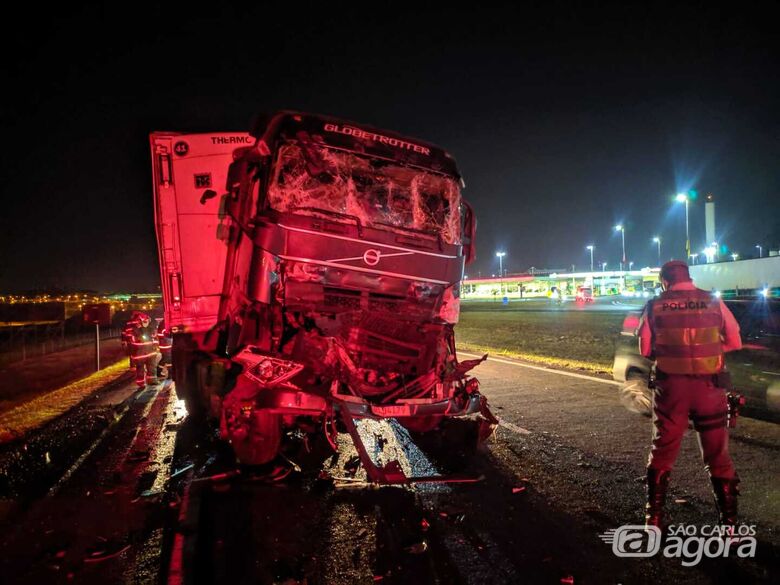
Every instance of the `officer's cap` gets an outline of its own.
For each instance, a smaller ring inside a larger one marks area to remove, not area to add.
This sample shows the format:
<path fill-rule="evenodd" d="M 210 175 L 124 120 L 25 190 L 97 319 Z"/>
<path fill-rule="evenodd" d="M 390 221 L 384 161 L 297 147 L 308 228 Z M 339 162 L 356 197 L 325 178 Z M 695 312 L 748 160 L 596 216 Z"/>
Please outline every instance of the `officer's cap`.
<path fill-rule="evenodd" d="M 679 260 L 672 260 L 663 265 L 660 272 L 660 277 L 670 283 L 673 284 L 692 280 L 690 276 L 688 266 L 686 262 Z"/>

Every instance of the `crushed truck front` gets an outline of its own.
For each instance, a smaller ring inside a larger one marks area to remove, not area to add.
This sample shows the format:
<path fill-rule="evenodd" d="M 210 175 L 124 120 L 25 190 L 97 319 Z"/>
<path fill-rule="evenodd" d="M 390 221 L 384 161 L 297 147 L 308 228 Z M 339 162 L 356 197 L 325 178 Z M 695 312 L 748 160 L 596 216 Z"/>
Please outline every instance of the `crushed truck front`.
<path fill-rule="evenodd" d="M 446 416 L 480 418 L 483 437 L 495 421 L 478 389 L 478 382 L 466 374 L 477 362 L 457 362 L 453 331 L 459 312 L 459 288 L 465 262 L 473 257 L 474 217 L 459 193 L 462 183 L 452 158 L 437 147 L 390 133 L 318 116 L 283 111 L 254 132 L 255 144 L 235 150 L 227 177 L 227 192 L 221 196 L 219 232 L 225 260 L 220 304 L 215 326 L 204 339 L 189 334 L 185 327 L 174 333 L 174 350 L 187 351 L 186 376 L 176 370 L 175 377 L 188 380 L 184 391 L 220 420 L 221 432 L 244 464 L 266 463 L 303 436 L 322 435 L 335 447 L 335 433 L 340 427 L 350 431 L 355 417 L 394 418 L 413 431 L 433 431 Z M 404 481 L 402 476 L 378 469 L 371 478 L 380 481 Z"/>

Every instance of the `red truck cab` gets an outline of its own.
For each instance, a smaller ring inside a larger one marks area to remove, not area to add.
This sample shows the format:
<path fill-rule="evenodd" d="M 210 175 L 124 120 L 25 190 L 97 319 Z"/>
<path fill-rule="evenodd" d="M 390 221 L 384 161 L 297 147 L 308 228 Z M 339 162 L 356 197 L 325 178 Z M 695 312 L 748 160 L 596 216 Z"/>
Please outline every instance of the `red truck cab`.
<path fill-rule="evenodd" d="M 218 420 L 222 437 L 230 442 L 240 462 L 259 465 L 275 458 L 291 435 L 323 434 L 334 447 L 337 426 L 349 430 L 372 480 L 391 483 L 407 481 L 398 467 L 378 468 L 365 458 L 353 420 L 363 418 L 394 418 L 412 430 L 433 430 L 446 416 L 479 418 L 485 436 L 495 421 L 468 370 L 481 360 L 458 362 L 455 350 L 454 326 L 458 319 L 460 283 L 465 263 L 473 259 L 475 219 L 461 196 L 462 181 L 451 155 L 435 146 L 390 132 L 320 116 L 284 111 L 264 121 L 251 135 L 238 133 L 184 135 L 158 132 L 151 135 L 157 232 L 165 313 L 173 338 L 173 377 L 191 412 Z"/>

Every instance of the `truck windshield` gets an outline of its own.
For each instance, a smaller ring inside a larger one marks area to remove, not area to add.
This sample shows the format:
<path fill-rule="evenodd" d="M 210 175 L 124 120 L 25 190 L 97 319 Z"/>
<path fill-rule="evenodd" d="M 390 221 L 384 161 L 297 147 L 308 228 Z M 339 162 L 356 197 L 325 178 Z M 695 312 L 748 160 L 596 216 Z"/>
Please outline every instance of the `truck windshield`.
<path fill-rule="evenodd" d="M 346 152 L 330 149 L 318 144 L 290 142 L 280 147 L 275 163 L 272 179 L 268 189 L 268 200 L 271 208 L 281 212 L 314 213 L 318 210 L 359 218 L 363 224 L 381 228 L 397 228 L 410 229 L 437 235 L 448 244 L 461 244 L 460 191 L 456 179 Z"/>

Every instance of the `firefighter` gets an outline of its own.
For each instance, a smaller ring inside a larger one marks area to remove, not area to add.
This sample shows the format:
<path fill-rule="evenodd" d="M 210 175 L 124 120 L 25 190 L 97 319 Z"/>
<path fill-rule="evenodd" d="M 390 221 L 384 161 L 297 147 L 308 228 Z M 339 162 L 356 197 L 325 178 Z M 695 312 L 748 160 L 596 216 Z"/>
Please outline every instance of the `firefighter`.
<path fill-rule="evenodd" d="M 158 376 L 164 378 L 168 378 L 172 362 L 171 360 L 172 340 L 170 331 L 166 329 L 164 320 L 160 320 L 157 327 L 157 334 L 158 346 L 161 356 L 160 362 L 158 368 Z"/>
<path fill-rule="evenodd" d="M 132 344 L 133 330 L 139 323 L 139 317 L 141 313 L 137 311 L 133 311 L 129 320 L 124 325 L 121 334 L 121 343 L 128 356 L 130 369 L 136 368 L 133 358 Z"/>
<path fill-rule="evenodd" d="M 724 353 L 742 348 L 738 323 L 724 303 L 707 292 L 695 287 L 690 277 L 687 263 L 680 261 L 669 261 L 662 267 L 660 275 L 663 293 L 647 303 L 640 322 L 639 335 L 640 352 L 655 361 L 655 386 L 653 400 L 653 436 L 647 471 L 647 502 L 645 508 L 645 524 L 663 528 L 663 506 L 671 472 L 690 418 L 698 435 L 702 457 L 710 477 L 721 524 L 734 526 L 737 518 L 738 478 L 728 451 L 727 415 L 728 409 L 724 380 Z"/>
<path fill-rule="evenodd" d="M 160 354 L 158 348 L 156 325 L 152 325 L 151 318 L 146 314 L 141 313 L 138 324 L 133 328 L 131 342 L 131 354 L 136 370 L 136 384 L 140 387 L 150 384 L 156 383 L 156 367 L 160 360 Z"/>

